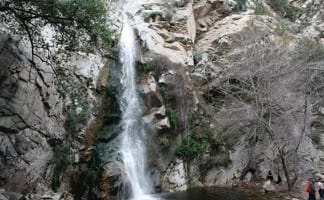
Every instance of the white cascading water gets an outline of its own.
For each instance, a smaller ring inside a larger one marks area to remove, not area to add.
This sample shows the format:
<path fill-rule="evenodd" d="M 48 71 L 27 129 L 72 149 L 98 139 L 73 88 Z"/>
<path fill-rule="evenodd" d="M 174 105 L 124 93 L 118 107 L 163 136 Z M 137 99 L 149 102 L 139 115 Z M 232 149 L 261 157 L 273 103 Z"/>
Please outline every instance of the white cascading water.
<path fill-rule="evenodd" d="M 120 149 L 126 173 L 132 189 L 132 200 L 140 200 L 147 199 L 152 187 L 150 181 L 148 173 L 146 170 L 146 155 L 144 139 L 145 141 L 145 133 L 142 121 L 142 113 L 136 91 L 136 83 L 135 78 L 136 74 L 135 67 L 135 59 L 136 53 L 135 38 L 133 30 L 128 23 L 127 19 L 125 16 L 120 41 L 120 61 L 122 65 L 122 73 L 121 82 L 123 89 L 121 103 L 122 113 L 122 143 Z"/>

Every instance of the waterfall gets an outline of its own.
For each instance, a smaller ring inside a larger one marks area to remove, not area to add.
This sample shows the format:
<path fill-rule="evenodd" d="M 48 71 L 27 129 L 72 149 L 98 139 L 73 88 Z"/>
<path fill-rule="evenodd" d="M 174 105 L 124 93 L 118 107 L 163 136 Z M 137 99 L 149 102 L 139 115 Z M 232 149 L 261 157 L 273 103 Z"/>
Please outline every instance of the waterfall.
<path fill-rule="evenodd" d="M 136 82 L 135 59 L 136 53 L 135 38 L 133 30 L 128 23 L 127 19 L 125 16 L 120 41 L 120 60 L 122 67 L 122 73 L 121 82 L 123 90 L 121 99 L 122 119 L 122 138 L 120 150 L 125 168 L 125 172 L 131 188 L 132 196 L 132 200 L 140 200 L 147 199 L 146 195 L 151 193 L 152 187 L 150 182 L 149 175 L 146 169 L 145 133 L 142 120 L 142 113 L 136 91 Z M 128 198 L 127 196 L 122 198 Z"/>

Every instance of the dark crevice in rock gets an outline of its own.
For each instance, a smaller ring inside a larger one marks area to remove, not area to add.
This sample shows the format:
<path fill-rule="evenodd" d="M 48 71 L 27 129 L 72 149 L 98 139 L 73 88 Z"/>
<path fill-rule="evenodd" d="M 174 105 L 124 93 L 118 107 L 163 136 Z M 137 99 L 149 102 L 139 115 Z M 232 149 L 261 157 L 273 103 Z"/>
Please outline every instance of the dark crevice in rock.
<path fill-rule="evenodd" d="M 47 115 L 48 117 L 50 112 L 50 107 L 44 96 L 43 92 L 43 88 L 37 83 L 37 80 L 35 84 L 35 85 L 39 93 L 39 95 L 41 98 L 41 100 L 43 104 L 43 108 Z M 44 84 L 44 81 L 43 82 Z"/>
<path fill-rule="evenodd" d="M 14 134 L 19 132 L 19 130 L 18 129 L 14 129 L 2 126 L 0 126 L 0 131 L 8 134 Z"/>
<path fill-rule="evenodd" d="M 47 87 L 51 87 L 50 86 L 46 81 L 46 80 L 43 75 L 41 69 L 40 69 L 37 67 L 35 67 L 36 71 L 38 75 L 41 79 L 44 85 L 46 85 Z"/>
<path fill-rule="evenodd" d="M 17 133 L 22 130 L 23 130 L 29 126 L 23 121 L 22 120 L 21 116 L 18 115 L 13 113 L 11 114 L 7 114 L 3 111 L 0 110 L 0 117 L 10 117 L 13 123 L 12 123 L 10 127 L 2 125 L 1 127 L 0 125 L 0 131 L 4 132 L 5 133 Z"/>
<path fill-rule="evenodd" d="M 247 165 L 242 171 L 240 178 L 240 180 L 243 180 L 249 172 L 252 174 L 252 180 L 257 180 L 257 174 L 261 174 L 260 173 L 258 169 L 259 169 L 257 165 L 256 161 L 250 160 Z"/>
<path fill-rule="evenodd" d="M 16 125 L 15 129 L 17 129 L 16 133 L 19 133 L 17 132 L 22 131 L 29 128 L 30 129 L 34 131 L 35 131 L 41 135 L 45 137 L 47 137 L 47 134 L 36 127 L 33 126 L 29 124 L 28 123 L 24 118 L 17 113 L 16 113 L 8 108 L 4 109 L 11 114 L 5 114 L 4 115 L 4 111 L 0 111 L 0 117 L 7 116 L 11 116 L 15 118 L 16 119 L 15 124 Z M 6 133 L 8 132 L 2 131 Z M 11 129 L 15 130 L 12 128 L 11 128 Z M 1 114 L 2 112 L 3 114 Z M 41 118 L 40 120 L 42 120 Z"/>

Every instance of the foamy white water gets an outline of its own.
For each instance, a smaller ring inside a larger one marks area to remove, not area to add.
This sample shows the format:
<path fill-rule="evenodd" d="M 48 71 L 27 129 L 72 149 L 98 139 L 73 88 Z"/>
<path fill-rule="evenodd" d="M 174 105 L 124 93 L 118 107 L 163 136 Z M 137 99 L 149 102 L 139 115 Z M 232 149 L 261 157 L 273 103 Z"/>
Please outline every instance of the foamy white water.
<path fill-rule="evenodd" d="M 121 80 L 123 91 L 121 100 L 122 118 L 122 129 L 123 127 L 122 137 L 123 137 L 120 149 L 128 180 L 129 180 L 133 194 L 132 199 L 135 200 L 148 200 L 153 198 L 148 195 L 152 192 L 152 186 L 146 166 L 146 160 L 145 137 L 146 135 L 143 127 L 142 118 L 142 113 L 136 91 L 136 83 L 135 79 L 136 75 L 135 65 L 136 47 L 134 33 L 128 22 L 126 17 L 124 16 L 123 26 L 120 41 L 120 61 L 122 65 L 122 75 Z"/>

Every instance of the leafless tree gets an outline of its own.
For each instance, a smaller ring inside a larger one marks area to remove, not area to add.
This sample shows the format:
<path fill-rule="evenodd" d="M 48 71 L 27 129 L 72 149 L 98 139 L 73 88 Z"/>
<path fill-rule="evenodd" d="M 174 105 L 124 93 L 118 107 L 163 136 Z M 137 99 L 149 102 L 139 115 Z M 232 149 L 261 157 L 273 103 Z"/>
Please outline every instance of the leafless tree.
<path fill-rule="evenodd" d="M 307 54 L 298 55 L 298 49 L 293 51 L 285 47 L 266 41 L 267 42 L 251 44 L 244 49 L 230 55 L 227 59 L 230 59 L 232 64 L 227 72 L 227 78 L 223 80 L 217 90 L 240 106 L 236 108 L 227 107 L 228 115 L 232 117 L 231 123 L 225 126 L 227 130 L 246 130 L 250 135 L 250 144 L 252 148 L 258 141 L 266 133 L 273 143 L 275 153 L 281 166 L 286 179 L 289 192 L 293 189 L 294 185 L 298 178 L 298 161 L 300 146 L 307 132 L 309 107 L 308 96 L 311 91 L 315 91 L 320 88 L 324 87 L 324 81 L 316 84 L 314 83 L 315 73 L 304 73 L 308 70 L 319 70 L 317 53 L 310 51 L 313 47 L 308 47 Z M 297 131 L 291 130 L 288 127 L 295 123 L 293 118 L 296 118 L 302 122 L 301 126 Z M 311 63 L 309 58 L 313 58 L 316 54 L 317 60 Z M 295 98 L 299 98 L 297 103 Z M 294 95 L 296 97 L 288 97 Z"/>

